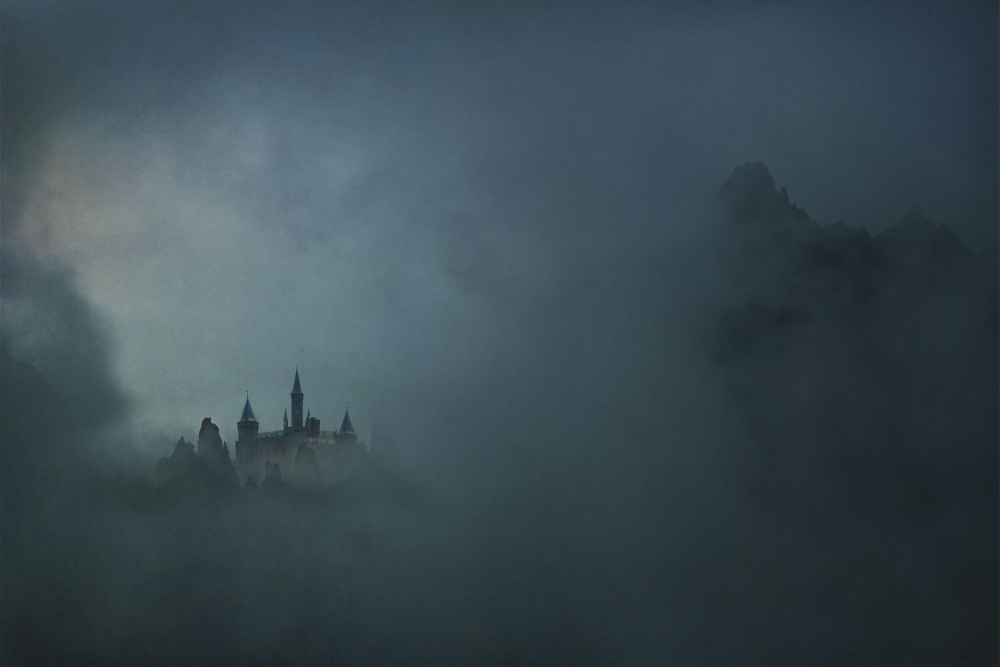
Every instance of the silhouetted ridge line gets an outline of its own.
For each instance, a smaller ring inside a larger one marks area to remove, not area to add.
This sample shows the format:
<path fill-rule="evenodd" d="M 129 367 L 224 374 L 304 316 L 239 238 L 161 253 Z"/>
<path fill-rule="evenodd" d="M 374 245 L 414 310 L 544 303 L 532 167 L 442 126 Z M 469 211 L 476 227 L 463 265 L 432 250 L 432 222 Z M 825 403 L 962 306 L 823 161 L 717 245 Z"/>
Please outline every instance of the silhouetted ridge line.
<path fill-rule="evenodd" d="M 994 281 L 996 277 L 987 270 L 992 265 L 985 256 L 978 259 L 944 223 L 935 223 L 925 218 L 919 207 L 913 207 L 894 225 L 873 238 L 864 228 L 850 228 L 841 221 L 822 227 L 802 209 L 791 203 L 785 187 L 778 190 L 766 165 L 761 162 L 750 162 L 738 167 L 718 191 L 717 202 L 725 219 L 734 225 L 732 229 L 741 244 L 739 261 L 750 261 L 749 271 L 756 276 L 786 273 L 787 284 L 795 283 L 794 292 L 814 286 L 808 279 L 821 271 L 825 272 L 824 280 L 830 288 L 831 270 L 840 269 L 841 276 L 866 289 L 869 281 L 875 277 L 890 272 L 921 280 L 940 280 L 946 273 L 974 271 Z"/>
<path fill-rule="evenodd" d="M 766 165 L 761 162 L 750 162 L 735 168 L 733 173 L 720 190 L 720 198 L 729 216 L 734 219 L 748 222 L 759 221 L 778 222 L 791 219 L 802 219 L 811 221 L 805 211 L 791 203 L 786 189 L 782 187 L 780 192 L 776 189 L 775 182 Z"/>

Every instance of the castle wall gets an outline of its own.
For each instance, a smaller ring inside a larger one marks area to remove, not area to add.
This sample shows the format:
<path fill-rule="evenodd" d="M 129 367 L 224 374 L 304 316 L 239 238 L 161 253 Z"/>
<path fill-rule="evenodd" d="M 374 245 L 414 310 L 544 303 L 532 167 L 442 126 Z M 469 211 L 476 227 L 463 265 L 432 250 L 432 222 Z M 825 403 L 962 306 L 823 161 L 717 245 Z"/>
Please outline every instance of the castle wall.
<path fill-rule="evenodd" d="M 316 437 L 309 437 L 305 431 L 295 432 L 290 429 L 287 433 L 271 432 L 247 442 L 237 441 L 236 445 L 238 470 L 243 480 L 249 477 L 259 486 L 263 481 L 270 463 L 278 464 L 282 480 L 292 484 L 296 483 L 296 461 L 300 446 L 306 444 L 315 454 L 316 461 L 324 480 L 333 481 L 349 473 L 358 465 L 366 460 L 367 451 L 363 443 L 358 443 L 356 435 L 319 431 Z"/>

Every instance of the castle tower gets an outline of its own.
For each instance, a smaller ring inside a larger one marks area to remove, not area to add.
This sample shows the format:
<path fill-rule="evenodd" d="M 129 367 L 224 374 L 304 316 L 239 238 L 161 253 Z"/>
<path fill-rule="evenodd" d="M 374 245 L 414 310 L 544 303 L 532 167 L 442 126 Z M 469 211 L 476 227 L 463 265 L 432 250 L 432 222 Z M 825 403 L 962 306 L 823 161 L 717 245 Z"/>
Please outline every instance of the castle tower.
<path fill-rule="evenodd" d="M 307 410 L 306 425 L 306 431 L 310 437 L 318 437 L 320 434 L 320 419 L 311 417 L 311 412 Z"/>
<path fill-rule="evenodd" d="M 283 421 L 283 428 L 284 432 L 288 433 L 288 420 L 287 407 L 284 412 Z"/>
<path fill-rule="evenodd" d="M 303 428 L 303 402 L 304 396 L 301 390 L 298 372 L 296 368 L 296 370 L 293 388 L 291 393 L 292 415 L 292 424 L 293 430 L 298 431 Z"/>
<path fill-rule="evenodd" d="M 336 437 L 337 442 L 346 442 L 353 443 L 357 441 L 357 436 L 353 428 L 349 414 L 349 410 L 345 409 L 345 414 L 339 431 L 337 432 Z"/>
<path fill-rule="evenodd" d="M 245 406 L 240 420 L 237 425 L 238 426 L 239 440 L 244 441 L 255 440 L 258 432 L 259 425 L 254 415 L 247 395 Z"/>
<path fill-rule="evenodd" d="M 237 425 L 238 429 L 238 440 L 236 444 L 237 459 L 241 461 L 244 457 L 249 456 L 250 449 L 256 441 L 258 432 L 259 425 L 254 415 L 247 395 L 245 406 L 240 420 Z"/>

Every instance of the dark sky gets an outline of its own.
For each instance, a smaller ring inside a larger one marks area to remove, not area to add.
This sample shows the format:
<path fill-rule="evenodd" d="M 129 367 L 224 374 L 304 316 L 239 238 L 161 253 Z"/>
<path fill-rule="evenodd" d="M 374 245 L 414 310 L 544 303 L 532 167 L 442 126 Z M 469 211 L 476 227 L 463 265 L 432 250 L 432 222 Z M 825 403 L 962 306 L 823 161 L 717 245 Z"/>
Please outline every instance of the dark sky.
<path fill-rule="evenodd" d="M 641 311 L 645 305 L 612 296 L 637 260 L 675 268 L 665 299 L 680 312 L 701 300 L 712 270 L 678 270 L 705 245 L 702 206 L 738 164 L 759 159 L 815 220 L 883 231 L 917 203 L 930 219 L 948 224 L 974 250 L 996 242 L 996 7 L 982 2 L 861 3 L 592 3 L 514 3 L 10 2 L 3 10 L 3 239 L 5 252 L 29 254 L 48 266 L 68 267 L 110 339 L 113 370 L 132 402 L 130 433 L 192 436 L 202 417 L 212 416 L 231 443 L 246 389 L 264 429 L 279 428 L 295 367 L 300 367 L 307 406 L 331 426 L 348 403 L 364 437 L 380 411 L 418 442 L 434 428 L 417 398 L 463 390 L 510 352 L 538 368 L 566 372 L 553 358 L 577 348 L 580 366 L 601 368 L 607 322 Z M 23 322 L 19 347 L 28 358 L 39 317 L 8 303 L 8 323 Z"/>

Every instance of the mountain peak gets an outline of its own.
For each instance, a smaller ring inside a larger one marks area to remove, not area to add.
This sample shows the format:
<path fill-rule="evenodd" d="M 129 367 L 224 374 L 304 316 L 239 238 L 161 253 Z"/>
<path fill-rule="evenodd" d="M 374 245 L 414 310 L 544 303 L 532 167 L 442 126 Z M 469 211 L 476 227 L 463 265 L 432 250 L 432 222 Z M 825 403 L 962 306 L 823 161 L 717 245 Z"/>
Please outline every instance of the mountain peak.
<path fill-rule="evenodd" d="M 770 174 L 767 166 L 762 162 L 749 162 L 735 168 L 733 173 L 720 190 L 719 195 L 727 214 L 734 220 L 749 222 L 778 222 L 790 219 L 809 219 L 805 211 L 790 203 L 786 189 L 777 190 L 774 179 Z"/>

